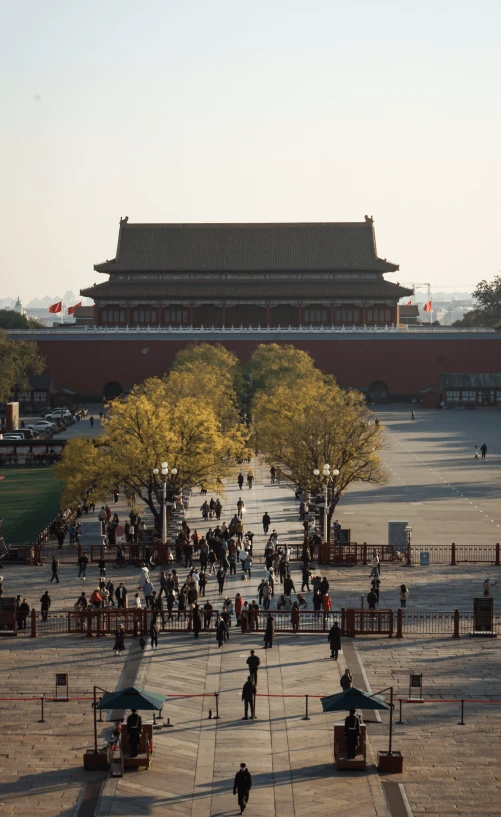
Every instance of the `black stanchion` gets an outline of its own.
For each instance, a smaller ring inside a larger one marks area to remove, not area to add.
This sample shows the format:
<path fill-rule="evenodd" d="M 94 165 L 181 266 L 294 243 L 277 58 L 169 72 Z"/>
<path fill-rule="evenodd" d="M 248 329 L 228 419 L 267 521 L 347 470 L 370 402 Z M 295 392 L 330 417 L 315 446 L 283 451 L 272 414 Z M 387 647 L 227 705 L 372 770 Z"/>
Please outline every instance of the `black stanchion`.
<path fill-rule="evenodd" d="M 41 718 L 39 722 L 41 723 L 45 723 L 44 714 L 44 696 L 42 693 L 41 700 Z"/>
<path fill-rule="evenodd" d="M 219 711 L 219 693 L 217 692 L 214 693 L 215 699 L 216 709 L 216 713 L 214 717 L 214 719 L 218 719 L 220 718 Z"/>
<path fill-rule="evenodd" d="M 305 695 L 305 715 L 303 719 L 304 720 L 310 720 L 309 714 L 308 713 L 308 709 L 309 699 L 308 695 Z"/>
<path fill-rule="evenodd" d="M 464 700 L 461 700 L 461 719 L 458 725 L 465 725 L 464 716 Z"/>
<path fill-rule="evenodd" d="M 402 715 L 402 699 L 400 699 L 399 714 L 399 719 L 398 724 L 403 724 Z"/>

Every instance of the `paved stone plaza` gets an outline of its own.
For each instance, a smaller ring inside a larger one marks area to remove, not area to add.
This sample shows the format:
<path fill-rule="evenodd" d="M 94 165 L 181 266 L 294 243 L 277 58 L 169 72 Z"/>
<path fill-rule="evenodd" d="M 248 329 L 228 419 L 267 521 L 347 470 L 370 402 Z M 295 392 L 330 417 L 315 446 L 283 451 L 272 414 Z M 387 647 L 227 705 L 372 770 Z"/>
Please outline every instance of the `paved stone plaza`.
<path fill-rule="evenodd" d="M 237 813 L 236 802 L 230 791 L 239 762 L 245 759 L 255 779 L 247 814 L 277 815 L 334 814 L 387 817 L 388 811 L 380 777 L 371 764 L 367 772 L 337 773 L 333 765 L 333 724 L 342 720 L 333 714 L 323 715 L 318 698 L 310 698 L 310 721 L 304 721 L 304 697 L 339 692 L 339 675 L 348 663 L 362 680 L 362 668 L 373 692 L 393 684 L 397 697 L 407 697 L 409 672 L 424 673 L 424 696 L 438 703 L 404 704 L 402 726 L 395 712 L 394 748 L 404 753 L 404 774 L 393 779 L 403 783 L 413 813 L 501 816 L 501 750 L 496 739 L 501 725 L 501 703 L 486 705 L 470 702 L 479 698 L 501 700 L 499 642 L 439 636 L 346 639 L 338 662 L 331 661 L 325 636 L 278 634 L 274 650 L 264 651 L 258 634 L 243 635 L 233 627 L 229 642 L 219 651 L 213 633 L 195 641 L 190 633 L 162 634 L 158 651 L 145 650 L 137 681 L 169 696 L 164 711 L 175 727 L 154 732 L 155 749 L 152 768 L 105 784 L 98 815 L 183 815 L 213 817 Z M 412 525 L 416 550 L 433 543 L 495 543 L 499 537 L 499 468 L 501 445 L 498 412 L 419 412 L 413 424 L 408 410 L 387 410 L 377 413 L 389 434 L 384 459 L 393 473 L 390 484 L 382 489 L 355 489 L 340 503 L 338 517 L 357 541 L 385 543 L 388 519 L 404 519 Z M 88 784 L 99 776 L 82 771 L 82 755 L 92 744 L 92 712 L 89 701 L 48 704 L 45 724 L 39 724 L 40 703 L 0 702 L 1 814 L 86 815 L 94 812 L 95 791 Z M 62 637 L 20 638 L 0 644 L 3 697 L 17 691 L 27 695 L 53 694 L 55 671 L 70 672 L 70 694 L 88 695 L 94 683 L 112 690 L 118 685 L 125 661 L 111 653 L 111 640 Z M 435 566 L 407 569 L 399 565 L 383 568 L 381 606 L 398 609 L 398 584 L 409 584 L 409 609 L 470 610 L 486 576 L 497 579 L 501 569 L 486 565 Z M 300 541 L 300 525 L 292 492 L 284 486 L 270 486 L 266 468 L 256 467 L 256 487 L 241 492 L 246 504 L 245 525 L 256 532 L 252 581 L 242 582 L 240 574 L 228 580 L 227 594 L 252 600 L 264 571 L 259 561 L 265 541 L 259 519 L 267 509 L 282 541 Z M 60 567 L 61 585 L 49 584 L 49 562 L 43 568 L 5 567 L 4 595 L 23 594 L 36 606 L 44 589 L 49 588 L 55 609 L 69 609 L 84 587 L 73 565 Z M 321 569 L 329 578 L 334 609 L 357 605 L 369 586 L 369 567 Z M 258 687 L 258 697 L 256 721 L 242 722 L 241 688 L 246 678 L 245 660 L 251 647 L 258 650 L 262 663 Z M 370 762 L 388 742 L 388 715 L 382 712 L 381 723 L 369 723 Z M 198 508 L 202 501 L 194 494 L 187 515 L 190 527 L 205 531 Z M 138 570 L 126 570 L 111 576 L 134 592 Z M 97 519 L 84 517 L 84 540 L 99 542 Z M 223 501 L 230 519 L 240 492 L 230 485 Z M 486 442 L 490 451 L 485 462 L 473 460 L 473 445 Z M 216 691 L 220 693 L 220 721 L 207 719 Z M 85 590 L 92 591 L 99 570 L 90 566 Z M 467 699 L 464 726 L 459 726 L 461 698 Z M 213 603 L 219 599 L 212 578 L 207 595 Z M 180 695 L 203 693 L 208 697 L 185 698 Z M 501 585 L 493 588 L 496 607 Z M 154 585 L 158 585 L 159 569 L 153 572 Z M 298 590 L 300 573 L 292 573 Z"/>

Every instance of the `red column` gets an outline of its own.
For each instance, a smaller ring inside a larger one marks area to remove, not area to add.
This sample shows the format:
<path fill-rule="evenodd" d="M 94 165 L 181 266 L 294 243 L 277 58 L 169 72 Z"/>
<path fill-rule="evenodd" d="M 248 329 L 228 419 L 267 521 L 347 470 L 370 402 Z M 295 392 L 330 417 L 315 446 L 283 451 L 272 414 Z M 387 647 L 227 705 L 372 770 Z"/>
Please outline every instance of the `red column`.
<path fill-rule="evenodd" d="M 131 324 L 131 307 L 129 304 L 126 308 L 125 323 L 128 326 L 132 325 Z"/>
<path fill-rule="evenodd" d="M 97 304 L 94 304 L 94 318 L 93 318 L 95 327 L 100 325 L 100 312 L 99 308 Z"/>
<path fill-rule="evenodd" d="M 332 303 L 330 306 L 330 324 L 331 326 L 334 325 L 335 321 L 335 315 L 334 306 Z"/>
<path fill-rule="evenodd" d="M 221 308 L 221 324 L 224 329 L 226 325 L 226 306 L 224 303 Z"/>
<path fill-rule="evenodd" d="M 270 326 L 271 324 L 271 308 L 269 304 L 267 302 L 266 307 L 266 311 L 265 318 L 266 326 Z"/>
<path fill-rule="evenodd" d="M 360 322 L 362 326 L 366 325 L 367 321 L 367 307 L 365 306 L 361 308 L 361 318 Z"/>
<path fill-rule="evenodd" d="M 190 304 L 189 307 L 189 325 L 192 326 L 194 325 L 194 309 L 193 305 Z"/>
<path fill-rule="evenodd" d="M 303 324 L 303 309 L 302 304 L 299 304 L 297 308 L 298 310 L 298 316 L 297 318 L 298 322 L 298 326 L 302 326 Z"/>

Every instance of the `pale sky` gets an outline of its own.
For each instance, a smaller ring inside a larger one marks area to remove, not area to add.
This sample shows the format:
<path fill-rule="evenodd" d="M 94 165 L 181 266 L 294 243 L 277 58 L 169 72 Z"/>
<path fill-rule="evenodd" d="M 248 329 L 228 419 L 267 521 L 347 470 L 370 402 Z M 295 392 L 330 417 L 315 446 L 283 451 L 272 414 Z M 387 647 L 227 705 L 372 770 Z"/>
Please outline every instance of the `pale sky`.
<path fill-rule="evenodd" d="M 362 221 L 365 214 L 374 215 L 379 255 L 399 264 L 402 270 L 388 278 L 402 282 L 431 282 L 435 288 L 466 289 L 500 272 L 501 6 L 496 0 L 372 0 L 87 0 L 0 0 L 1 297 L 21 295 L 23 301 L 107 280 L 92 265 L 115 256 L 119 217 L 128 215 L 131 222 Z"/>

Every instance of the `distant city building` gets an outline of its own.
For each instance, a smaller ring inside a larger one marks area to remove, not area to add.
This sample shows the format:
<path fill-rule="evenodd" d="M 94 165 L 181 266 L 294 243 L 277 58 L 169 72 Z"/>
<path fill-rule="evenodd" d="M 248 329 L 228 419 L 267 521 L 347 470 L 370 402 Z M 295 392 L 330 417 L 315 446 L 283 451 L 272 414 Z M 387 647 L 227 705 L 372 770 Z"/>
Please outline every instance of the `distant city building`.
<path fill-rule="evenodd" d="M 377 256 L 373 218 L 366 216 L 364 222 L 346 223 L 193 224 L 133 224 L 121 219 L 116 259 L 95 265 L 94 270 L 108 275 L 110 280 L 80 292 L 95 301 L 94 323 L 99 326 L 237 327 L 398 325 L 398 299 L 413 294 L 411 290 L 384 279 L 383 273 L 396 273 L 399 266 Z"/>
<path fill-rule="evenodd" d="M 18 296 L 15 304 L 14 309 L 17 313 L 21 315 L 25 315 L 26 314 L 19 296 Z"/>

